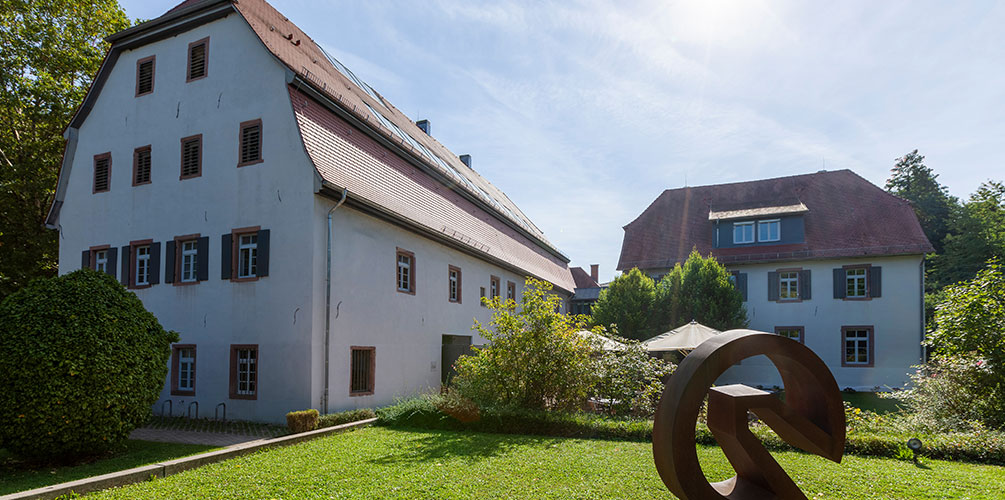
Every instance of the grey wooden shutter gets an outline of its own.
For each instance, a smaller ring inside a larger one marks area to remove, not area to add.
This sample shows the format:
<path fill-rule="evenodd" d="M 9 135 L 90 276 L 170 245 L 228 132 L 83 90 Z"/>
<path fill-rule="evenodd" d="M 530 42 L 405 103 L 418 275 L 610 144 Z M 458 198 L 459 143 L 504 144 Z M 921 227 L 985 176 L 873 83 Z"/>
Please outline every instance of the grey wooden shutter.
<path fill-rule="evenodd" d="M 90 250 L 85 250 L 82 252 L 81 269 L 88 268 L 90 267 Z"/>
<path fill-rule="evenodd" d="M 197 242 L 197 280 L 202 281 L 208 280 L 208 263 L 209 237 L 200 237 Z"/>
<path fill-rule="evenodd" d="M 742 299 L 744 302 L 748 300 L 747 283 L 747 273 L 738 273 L 736 279 L 737 287 L 742 295 Z"/>
<path fill-rule="evenodd" d="M 257 244 L 257 276 L 264 277 L 269 275 L 270 237 L 270 230 L 266 229 L 263 229 L 258 231 Z"/>
<path fill-rule="evenodd" d="M 835 299 L 844 299 L 846 296 L 846 274 L 844 268 L 838 268 L 833 270 L 833 295 Z"/>
<path fill-rule="evenodd" d="M 870 267 L 868 271 L 869 285 L 869 295 L 874 298 L 881 297 L 882 286 L 882 280 L 881 267 Z"/>
<path fill-rule="evenodd" d="M 779 272 L 768 272 L 768 301 L 779 301 Z"/>
<path fill-rule="evenodd" d="M 165 255 L 164 283 L 173 283 L 175 278 L 176 247 L 176 242 L 172 240 L 166 242 Z"/>
<path fill-rule="evenodd" d="M 149 281 L 151 285 L 159 284 L 160 282 L 161 242 L 155 242 L 150 245 L 150 255 L 149 270 L 150 274 Z"/>
<path fill-rule="evenodd" d="M 228 233 L 221 236 L 221 279 L 231 279 L 232 255 L 232 234 Z"/>
<path fill-rule="evenodd" d="M 131 249 L 129 245 L 121 247 L 122 253 L 121 257 L 122 269 L 120 280 L 121 283 L 126 286 L 129 286 L 129 278 L 132 272 L 130 265 L 130 251 Z"/>
<path fill-rule="evenodd" d="M 114 278 L 116 277 L 117 253 L 117 248 L 113 247 L 107 250 L 107 262 L 106 267 L 107 273 Z"/>
<path fill-rule="evenodd" d="M 801 300 L 807 300 L 811 299 L 811 270 L 803 270 L 799 272 L 799 296 Z"/>

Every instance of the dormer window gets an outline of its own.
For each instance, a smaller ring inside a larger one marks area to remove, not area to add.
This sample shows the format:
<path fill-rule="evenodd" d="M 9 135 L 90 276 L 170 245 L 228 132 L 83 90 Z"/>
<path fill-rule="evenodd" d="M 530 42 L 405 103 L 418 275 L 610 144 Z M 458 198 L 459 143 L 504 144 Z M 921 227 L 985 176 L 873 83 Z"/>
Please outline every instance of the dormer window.
<path fill-rule="evenodd" d="M 757 222 L 758 234 L 758 242 L 771 242 L 780 240 L 780 219 L 774 219 L 772 220 L 762 220 Z"/>
<path fill-rule="evenodd" d="M 733 232 L 733 240 L 734 244 L 754 243 L 754 222 L 739 222 L 734 223 Z"/>

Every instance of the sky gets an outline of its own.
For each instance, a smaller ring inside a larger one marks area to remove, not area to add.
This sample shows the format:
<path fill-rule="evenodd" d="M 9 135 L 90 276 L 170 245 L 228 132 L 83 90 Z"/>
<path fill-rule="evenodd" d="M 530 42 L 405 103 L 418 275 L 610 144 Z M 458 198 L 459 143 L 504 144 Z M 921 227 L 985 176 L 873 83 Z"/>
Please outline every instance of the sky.
<path fill-rule="evenodd" d="M 1005 180 L 1005 2 L 857 1 L 828 2 L 728 0 L 598 2 L 572 0 L 480 3 L 467 0 L 378 1 L 269 0 L 281 12 L 412 119 L 429 119 L 432 135 L 457 154 L 472 154 L 474 168 L 508 195 L 576 266 L 600 265 L 601 282 L 614 278 L 625 225 L 632 221 L 665 189 L 759 179 L 848 168 L 882 188 L 896 159 L 917 148 L 952 194 L 964 199 L 987 179 Z M 119 0 L 130 18 L 150 19 L 162 14 L 181 0 Z"/>

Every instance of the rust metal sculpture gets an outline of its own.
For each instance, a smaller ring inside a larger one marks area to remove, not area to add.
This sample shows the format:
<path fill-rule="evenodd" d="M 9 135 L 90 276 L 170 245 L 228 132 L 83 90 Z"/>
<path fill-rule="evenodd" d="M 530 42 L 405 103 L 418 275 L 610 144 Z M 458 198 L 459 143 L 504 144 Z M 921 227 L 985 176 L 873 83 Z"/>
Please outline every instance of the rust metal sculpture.
<path fill-rule="evenodd" d="M 801 343 L 778 335 L 748 330 L 730 330 L 706 341 L 685 358 L 671 378 L 662 396 L 655 418 L 653 434 L 654 461 L 662 479 L 671 492 L 685 500 L 726 499 L 806 499 L 802 492 L 748 428 L 748 410 L 754 413 L 786 441 L 794 446 L 837 462 L 841 461 L 845 440 L 845 423 L 843 405 L 837 384 L 823 361 Z M 742 385 L 731 385 L 712 388 L 714 381 L 727 369 L 741 360 L 758 355 L 766 355 L 778 369 L 784 384 L 785 402 L 770 393 Z M 707 393 L 708 397 L 708 426 L 737 474 L 724 482 L 710 484 L 702 472 L 696 452 L 695 431 L 698 415 Z"/>

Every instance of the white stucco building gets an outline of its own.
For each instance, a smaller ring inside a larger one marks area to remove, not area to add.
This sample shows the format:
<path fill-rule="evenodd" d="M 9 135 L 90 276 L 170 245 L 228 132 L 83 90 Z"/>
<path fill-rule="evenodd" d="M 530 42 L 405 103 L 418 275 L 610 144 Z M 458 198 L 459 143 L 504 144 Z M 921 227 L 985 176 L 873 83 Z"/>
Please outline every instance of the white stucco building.
<path fill-rule="evenodd" d="M 161 17 L 111 36 L 112 47 L 85 100 L 66 131 L 67 147 L 48 224 L 60 230 L 60 273 L 88 266 L 110 273 L 135 292 L 166 328 L 180 332 L 181 342 L 174 347 L 169 378 L 156 409 L 185 415 L 196 401 L 204 418 L 223 402 L 228 418 L 280 422 L 288 411 L 313 407 L 328 412 L 390 403 L 396 398 L 440 387 L 446 343 L 481 343 L 470 329 L 474 319 L 485 322 L 490 318 L 478 298 L 495 294 L 520 300 L 526 275 L 546 280 L 567 300 L 574 287 L 567 259 L 505 195 L 471 168 L 470 157 L 458 157 L 430 136 L 427 121 L 420 127 L 355 76 L 264 0 L 187 0 Z"/>
<path fill-rule="evenodd" d="M 750 329 L 779 333 L 805 343 L 827 364 L 841 389 L 880 390 L 906 386 L 911 367 L 923 361 L 924 315 L 924 253 L 933 251 L 909 203 L 882 190 L 849 170 L 844 170 L 746 182 L 666 190 L 636 220 L 627 225 L 618 270 L 637 268 L 658 279 L 695 248 L 704 255 L 713 255 L 730 270 L 744 298 Z M 778 372 L 764 356 L 743 361 L 723 374 L 717 384 L 740 383 L 770 387 L 782 385 Z"/>

